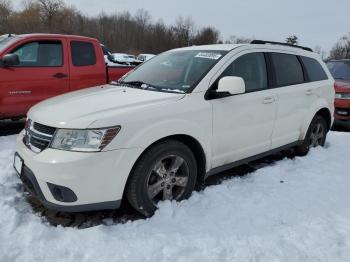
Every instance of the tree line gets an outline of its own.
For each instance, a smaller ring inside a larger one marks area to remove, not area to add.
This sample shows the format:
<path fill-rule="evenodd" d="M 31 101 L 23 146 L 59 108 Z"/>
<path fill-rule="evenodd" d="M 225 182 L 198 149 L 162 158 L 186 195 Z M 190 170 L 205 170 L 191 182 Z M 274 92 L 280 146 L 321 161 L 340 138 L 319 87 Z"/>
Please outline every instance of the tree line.
<path fill-rule="evenodd" d="M 89 16 L 82 14 L 75 6 L 67 6 L 63 0 L 24 0 L 21 10 L 15 10 L 12 5 L 10 0 L 0 0 L 0 35 L 8 33 L 18 34 L 29 33 L 49 33 L 74 34 L 97 38 L 104 44 L 114 52 L 141 53 L 157 53 L 174 48 L 192 45 L 197 45 L 219 43 L 247 43 L 251 41 L 251 38 L 232 36 L 225 40 L 221 39 L 219 30 L 211 26 L 197 27 L 194 22 L 190 17 L 178 17 L 173 25 L 166 25 L 162 20 L 154 21 L 149 13 L 143 9 L 139 10 L 133 15 L 128 12 L 117 12 L 113 14 L 100 13 L 98 16 Z M 350 33 L 338 41 L 331 50 L 328 59 L 350 58 Z M 287 37 L 286 42 L 297 43 L 297 37 L 294 35 Z M 316 51 L 323 55 L 320 47 L 316 47 Z"/>
<path fill-rule="evenodd" d="M 83 14 L 73 6 L 68 7 L 62 0 L 28 0 L 23 2 L 23 6 L 20 11 L 15 11 L 9 0 L 0 0 L 0 35 L 8 33 L 18 34 L 29 33 L 49 33 L 74 34 L 97 38 L 104 44 L 113 51 L 135 53 L 157 53 L 174 48 L 192 45 L 210 44 L 219 42 L 220 33 L 216 28 L 209 26 L 197 29 L 192 19 L 188 18 L 178 17 L 174 25 L 167 25 L 161 20 L 153 22 L 150 14 L 144 10 L 139 10 L 133 15 L 128 12 L 121 12 L 108 15 L 103 13 L 93 17 L 89 16 Z"/>

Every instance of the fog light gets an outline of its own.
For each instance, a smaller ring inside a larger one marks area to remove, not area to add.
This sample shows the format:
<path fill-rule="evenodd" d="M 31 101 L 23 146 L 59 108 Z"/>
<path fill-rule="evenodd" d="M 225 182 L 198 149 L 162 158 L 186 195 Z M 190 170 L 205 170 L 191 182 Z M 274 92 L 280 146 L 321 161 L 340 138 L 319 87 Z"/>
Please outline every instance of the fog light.
<path fill-rule="evenodd" d="M 48 186 L 51 192 L 51 193 L 55 199 L 56 200 L 62 202 L 73 202 L 77 201 L 77 197 L 74 192 L 70 189 L 66 187 L 53 184 L 49 183 L 47 183 Z"/>

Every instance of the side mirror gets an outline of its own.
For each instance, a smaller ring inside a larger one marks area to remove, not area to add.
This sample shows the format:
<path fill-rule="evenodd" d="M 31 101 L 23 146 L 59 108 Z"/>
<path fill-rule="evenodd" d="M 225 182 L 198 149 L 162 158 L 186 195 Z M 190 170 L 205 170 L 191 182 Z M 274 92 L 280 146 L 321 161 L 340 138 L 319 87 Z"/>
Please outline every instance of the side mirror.
<path fill-rule="evenodd" d="M 18 55 L 14 54 L 6 54 L 6 56 L 5 54 L 1 60 L 3 66 L 5 67 L 9 67 L 19 65 L 20 63 Z"/>
<path fill-rule="evenodd" d="M 243 79 L 244 78 L 233 76 L 227 76 L 220 79 L 218 85 L 217 93 L 225 93 L 231 95 L 235 95 L 245 93 L 245 83 Z"/>

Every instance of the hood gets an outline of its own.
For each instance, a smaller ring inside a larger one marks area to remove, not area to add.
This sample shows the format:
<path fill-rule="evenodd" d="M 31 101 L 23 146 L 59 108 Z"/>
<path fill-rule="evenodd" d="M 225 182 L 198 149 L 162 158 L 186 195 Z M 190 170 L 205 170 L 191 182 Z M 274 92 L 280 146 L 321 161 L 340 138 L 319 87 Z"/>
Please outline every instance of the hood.
<path fill-rule="evenodd" d="M 350 80 L 339 80 L 335 79 L 335 85 L 334 83 L 335 91 L 337 92 L 350 93 Z"/>
<path fill-rule="evenodd" d="M 94 122 L 100 119 L 117 117 L 120 114 L 128 113 L 139 110 L 141 113 L 147 107 L 159 105 L 163 103 L 169 103 L 183 98 L 186 94 L 168 93 L 109 85 L 105 85 L 81 90 L 58 96 L 44 101 L 32 107 L 28 113 L 28 117 L 37 122 L 45 125 L 62 128 L 88 128 Z"/>

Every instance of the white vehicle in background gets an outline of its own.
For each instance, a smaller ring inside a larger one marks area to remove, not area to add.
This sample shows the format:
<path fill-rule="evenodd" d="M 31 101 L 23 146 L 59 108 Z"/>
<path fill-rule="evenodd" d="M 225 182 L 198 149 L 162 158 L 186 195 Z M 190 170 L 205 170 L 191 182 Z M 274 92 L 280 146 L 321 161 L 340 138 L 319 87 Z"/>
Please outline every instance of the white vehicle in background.
<path fill-rule="evenodd" d="M 101 44 L 101 47 L 104 55 L 104 59 L 106 64 L 112 66 L 116 64 L 114 61 L 114 58 L 112 54 L 105 45 Z"/>
<path fill-rule="evenodd" d="M 149 60 L 155 56 L 154 54 L 140 54 L 135 58 L 142 63 L 143 62 L 145 62 Z"/>
<path fill-rule="evenodd" d="M 136 62 L 136 57 L 133 55 L 121 53 L 113 53 L 112 55 L 114 59 L 115 62 L 119 63 L 132 64 Z"/>
<path fill-rule="evenodd" d="M 29 111 L 25 129 L 18 137 L 14 165 L 27 189 L 46 206 L 53 209 L 67 211 L 81 211 L 118 208 L 124 196 L 136 210 L 148 217 L 154 213 L 160 200 L 182 200 L 189 197 L 197 184 L 202 182 L 206 177 L 281 150 L 293 147 L 298 155 L 306 155 L 310 147 L 323 146 L 328 132 L 333 122 L 334 104 L 334 80 L 322 60 L 311 49 L 279 43 L 255 40 L 250 44 L 196 46 L 171 50 L 157 56 L 129 73 L 113 85 L 105 85 L 66 94 L 39 103 Z"/>

